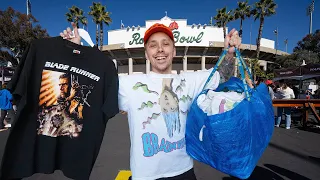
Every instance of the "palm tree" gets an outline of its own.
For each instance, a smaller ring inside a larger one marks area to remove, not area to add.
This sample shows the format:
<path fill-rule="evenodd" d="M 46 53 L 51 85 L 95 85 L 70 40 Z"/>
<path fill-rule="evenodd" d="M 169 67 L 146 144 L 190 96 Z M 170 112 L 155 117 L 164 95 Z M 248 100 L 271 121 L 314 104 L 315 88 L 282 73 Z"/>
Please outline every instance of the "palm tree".
<path fill-rule="evenodd" d="M 260 0 L 260 1 L 255 3 L 254 8 L 251 12 L 251 14 L 255 17 L 255 21 L 258 19 L 260 19 L 260 25 L 258 35 L 257 44 L 257 48 L 256 52 L 257 54 L 256 56 L 258 60 L 260 53 L 260 40 L 261 42 L 263 28 L 265 17 L 268 17 L 274 15 L 276 12 L 276 7 L 277 7 L 274 1 L 275 0 Z"/>
<path fill-rule="evenodd" d="M 69 12 L 65 14 L 67 18 L 68 23 L 69 22 L 73 22 L 75 23 L 78 28 L 79 26 L 79 22 L 85 26 L 87 26 L 88 20 L 87 22 L 87 18 L 84 15 L 84 11 L 76 6 L 71 6 L 73 7 L 69 8 Z"/>
<path fill-rule="evenodd" d="M 227 23 L 234 20 L 234 18 L 232 14 L 232 10 L 231 10 L 227 12 L 227 8 L 225 7 L 217 10 L 217 14 L 214 18 L 215 21 L 216 19 L 216 22 L 215 26 L 217 26 L 221 28 L 222 27 L 223 27 L 224 39 L 226 36 L 226 27 Z"/>
<path fill-rule="evenodd" d="M 243 22 L 246 18 L 250 18 L 251 16 L 251 7 L 252 6 L 248 5 L 248 1 L 243 1 L 245 2 L 238 2 L 238 6 L 234 12 L 234 16 L 235 20 L 240 19 L 240 27 L 239 34 L 241 38 L 242 36 L 243 31 L 242 30 Z"/>
<path fill-rule="evenodd" d="M 108 27 L 112 20 L 110 17 L 110 15 L 111 13 L 106 11 L 106 6 L 101 5 L 101 3 L 96 3 L 94 1 L 92 6 L 90 6 L 90 10 L 89 15 L 91 15 L 92 16 L 94 21 L 97 25 L 96 30 L 96 45 L 98 45 L 99 37 L 99 33 L 100 35 L 100 50 L 102 50 L 103 44 L 103 39 L 104 35 L 103 30 L 103 26 L 105 23 Z M 98 30 L 98 26 L 100 26 L 100 33 Z"/>
<path fill-rule="evenodd" d="M 99 40 L 99 25 L 100 23 L 98 21 L 98 7 L 96 3 L 94 1 L 92 6 L 90 6 L 89 16 L 90 15 L 91 15 L 96 25 L 96 46 L 98 46 Z"/>

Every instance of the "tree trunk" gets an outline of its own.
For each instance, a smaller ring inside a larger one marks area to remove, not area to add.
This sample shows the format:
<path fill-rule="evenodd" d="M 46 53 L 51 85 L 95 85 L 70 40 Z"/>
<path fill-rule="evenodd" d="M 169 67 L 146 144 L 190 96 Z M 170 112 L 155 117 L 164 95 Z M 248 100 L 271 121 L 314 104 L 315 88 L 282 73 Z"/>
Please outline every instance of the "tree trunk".
<path fill-rule="evenodd" d="M 260 43 L 262 36 L 263 27 L 264 23 L 264 18 L 262 15 L 260 18 L 260 24 L 258 36 L 257 43 L 256 57 L 259 61 L 260 49 Z"/>
<path fill-rule="evenodd" d="M 243 20 L 241 18 L 240 23 L 240 28 L 239 35 L 242 39 L 242 34 L 243 30 L 242 32 L 243 26 Z"/>
<path fill-rule="evenodd" d="M 79 19 L 77 18 L 75 18 L 76 27 L 79 28 Z"/>
<path fill-rule="evenodd" d="M 224 39 L 226 36 L 226 25 L 223 25 L 223 27 Z"/>
<path fill-rule="evenodd" d="M 98 30 L 99 27 L 98 26 L 100 25 L 96 24 L 96 45 L 98 48 L 99 38 L 99 28 Z"/>
<path fill-rule="evenodd" d="M 100 26 L 100 49 L 102 52 L 103 44 L 103 24 L 101 21 Z"/>

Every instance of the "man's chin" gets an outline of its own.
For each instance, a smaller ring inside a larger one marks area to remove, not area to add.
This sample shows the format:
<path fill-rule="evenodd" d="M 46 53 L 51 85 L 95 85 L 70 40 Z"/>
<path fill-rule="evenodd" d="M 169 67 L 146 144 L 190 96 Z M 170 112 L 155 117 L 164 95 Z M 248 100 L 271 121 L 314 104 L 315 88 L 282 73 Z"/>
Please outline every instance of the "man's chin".
<path fill-rule="evenodd" d="M 170 66 L 157 66 L 156 70 L 161 73 L 168 71 L 169 67 Z"/>

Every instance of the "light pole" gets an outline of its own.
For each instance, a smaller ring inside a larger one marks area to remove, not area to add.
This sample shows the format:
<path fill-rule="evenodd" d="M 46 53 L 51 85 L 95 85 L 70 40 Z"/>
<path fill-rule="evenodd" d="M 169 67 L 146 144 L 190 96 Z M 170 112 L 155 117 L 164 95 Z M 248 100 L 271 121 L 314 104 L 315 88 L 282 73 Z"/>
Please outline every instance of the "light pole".
<path fill-rule="evenodd" d="M 288 43 L 288 39 L 289 38 L 285 39 L 284 44 L 285 42 L 285 46 L 286 52 L 287 54 L 287 47 Z"/>
<path fill-rule="evenodd" d="M 277 57 L 278 44 L 278 26 L 276 30 L 274 30 L 274 34 L 276 35 L 276 55 Z"/>
<path fill-rule="evenodd" d="M 308 6 L 307 11 L 307 15 L 310 16 L 310 23 L 309 30 L 309 34 L 312 34 L 312 17 L 314 9 L 314 5 L 315 1 L 313 0 L 311 4 Z"/>

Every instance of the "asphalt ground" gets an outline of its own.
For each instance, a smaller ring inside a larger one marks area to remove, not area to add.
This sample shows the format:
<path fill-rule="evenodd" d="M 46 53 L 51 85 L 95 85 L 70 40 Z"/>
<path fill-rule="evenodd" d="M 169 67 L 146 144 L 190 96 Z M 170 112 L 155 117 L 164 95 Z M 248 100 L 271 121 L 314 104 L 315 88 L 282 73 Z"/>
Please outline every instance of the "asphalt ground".
<path fill-rule="evenodd" d="M 302 130 L 298 125 L 292 125 L 293 127 L 289 131 L 284 128 L 275 128 L 272 139 L 268 147 L 259 162 L 253 173 L 249 179 L 254 180 L 320 180 L 320 129 L 310 128 L 306 130 Z M 97 159 L 89 180 L 114 180 L 121 170 L 129 170 L 129 151 L 130 145 L 128 123 L 125 115 L 119 114 L 109 121 L 106 130 L 105 136 Z M 199 162 L 195 162 L 195 170 L 198 180 L 233 180 L 233 178 Z M 42 174 L 36 174 L 31 177 L 24 179 L 31 180 L 68 180 L 61 171 L 57 171 L 53 174 L 48 175 Z M 0 153 L 2 159 L 5 143 L 9 133 L 9 131 L 0 132 Z"/>

